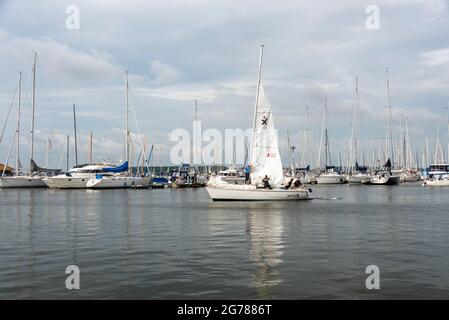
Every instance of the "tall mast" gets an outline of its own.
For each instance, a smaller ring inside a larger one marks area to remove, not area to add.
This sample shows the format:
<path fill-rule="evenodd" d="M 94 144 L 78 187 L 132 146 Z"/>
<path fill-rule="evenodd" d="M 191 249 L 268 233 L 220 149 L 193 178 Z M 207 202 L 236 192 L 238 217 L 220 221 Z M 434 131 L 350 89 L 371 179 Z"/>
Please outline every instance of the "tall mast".
<path fill-rule="evenodd" d="M 328 142 L 327 116 L 327 98 L 325 98 L 324 115 L 325 134 L 325 170 L 327 170 L 328 164 L 328 154 L 330 158 L 330 154 Z"/>
<path fill-rule="evenodd" d="M 449 119 L 448 110 L 448 106 L 445 107 L 446 115 L 446 120 L 448 132 L 448 139 L 449 139 Z M 449 163 L 449 140 L 448 140 L 447 157 L 447 162 L 445 163 Z"/>
<path fill-rule="evenodd" d="M 66 170 L 68 173 L 69 169 L 69 150 L 70 144 L 69 135 L 67 135 L 66 142 Z"/>
<path fill-rule="evenodd" d="M 255 108 L 253 126 L 253 134 L 251 142 L 250 155 L 250 162 L 252 162 L 254 143 L 254 139 L 256 124 L 258 107 L 259 99 L 260 86 L 261 78 L 262 66 L 263 52 L 264 46 L 265 45 L 261 44 L 260 49 L 260 53 L 258 69 L 258 75 L 256 91 Z"/>
<path fill-rule="evenodd" d="M 287 132 L 287 137 L 288 147 L 290 162 L 291 168 L 291 172 L 293 176 L 295 173 L 294 156 L 294 154 L 295 146 L 292 145 L 290 140 L 289 131 L 288 129 Z"/>
<path fill-rule="evenodd" d="M 324 113 L 323 112 L 322 125 L 320 139 L 320 141 L 318 151 L 318 156 L 316 165 L 316 169 L 321 169 L 321 158 L 323 143 L 323 139 L 326 137 L 324 137 L 326 125 L 326 101 L 328 100 L 325 100 Z M 325 153 L 326 151 L 326 146 L 325 148 Z"/>
<path fill-rule="evenodd" d="M 195 108 L 194 115 L 195 113 L 194 120 L 195 125 L 193 126 L 193 130 L 194 132 L 192 134 L 190 143 L 191 147 L 190 158 L 190 164 L 193 168 L 194 161 L 196 160 L 195 154 L 196 156 L 197 151 L 197 147 L 198 146 L 194 145 L 194 141 L 196 134 L 197 116 L 197 101 L 195 98 L 194 102 Z"/>
<path fill-rule="evenodd" d="M 197 101 L 195 98 L 195 121 L 198 121 L 198 110 L 197 105 Z"/>
<path fill-rule="evenodd" d="M 16 174 L 18 177 L 20 171 L 19 166 L 20 143 L 20 125 L 21 105 L 21 84 L 22 72 L 18 72 L 18 102 L 17 121 L 17 125 L 16 134 L 17 138 L 16 153 Z"/>
<path fill-rule="evenodd" d="M 126 130 L 125 136 L 126 134 L 125 141 L 125 146 L 126 160 L 128 163 L 128 168 L 130 167 L 129 160 L 129 153 L 130 155 L 129 148 L 129 125 L 128 121 L 129 115 L 129 91 L 128 76 L 128 72 L 126 69 L 125 74 L 126 96 L 126 100 L 125 125 L 125 132 Z M 129 173 L 129 168 L 128 170 L 128 175 Z"/>
<path fill-rule="evenodd" d="M 354 105 L 353 116 L 352 124 L 351 141 L 349 148 L 349 158 L 348 156 L 349 162 L 349 171 L 352 172 L 354 167 L 354 164 L 357 160 L 357 143 L 356 139 L 357 125 L 357 112 L 359 102 L 358 87 L 358 77 L 356 77 L 355 82 L 356 104 Z"/>
<path fill-rule="evenodd" d="M 94 132 L 90 131 L 90 137 L 89 141 L 90 139 L 89 146 L 89 163 L 92 164 L 93 162 L 93 133 Z"/>
<path fill-rule="evenodd" d="M 74 135 L 75 153 L 75 165 L 78 165 L 78 161 L 77 144 L 77 132 L 76 115 L 76 106 L 77 105 L 73 104 L 73 109 L 74 127 Z"/>
<path fill-rule="evenodd" d="M 308 110 L 308 106 L 306 106 L 305 126 L 305 130 L 303 132 L 303 141 L 302 145 L 303 145 L 302 153 L 301 157 L 300 164 L 301 167 L 305 167 L 308 165 L 313 165 L 309 162 L 311 162 L 309 143 L 309 137 Z"/>
<path fill-rule="evenodd" d="M 45 165 L 47 169 L 49 166 L 49 154 L 50 150 L 49 152 L 50 146 L 50 137 L 47 137 L 47 145 L 46 160 Z"/>
<path fill-rule="evenodd" d="M 391 127 L 391 116 L 392 118 L 391 109 L 390 91 L 389 76 L 389 71 L 387 66 L 386 68 L 386 75 L 387 97 L 387 155 L 385 156 L 390 157 L 392 167 L 394 167 L 394 160 L 393 143 Z"/>
<path fill-rule="evenodd" d="M 305 144 L 305 159 L 306 159 L 303 164 L 305 168 L 308 165 L 312 165 L 311 161 L 310 152 L 310 139 L 309 135 L 310 131 L 309 126 L 309 108 L 310 107 L 306 106 L 306 125 Z"/>
<path fill-rule="evenodd" d="M 30 138 L 31 142 L 30 155 L 30 174 L 31 172 L 31 161 L 33 160 L 34 154 L 34 128 L 35 108 L 35 98 L 36 70 L 36 66 L 37 54 L 35 51 L 34 55 L 33 70 L 33 78 L 32 99 L 32 106 L 31 125 Z"/>

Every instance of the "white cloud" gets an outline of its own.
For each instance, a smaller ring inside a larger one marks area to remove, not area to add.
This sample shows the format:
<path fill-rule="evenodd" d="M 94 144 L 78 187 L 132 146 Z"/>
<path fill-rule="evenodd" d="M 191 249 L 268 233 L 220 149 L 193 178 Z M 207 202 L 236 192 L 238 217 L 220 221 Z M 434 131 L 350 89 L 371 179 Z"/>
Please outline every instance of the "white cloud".
<path fill-rule="evenodd" d="M 150 64 L 150 74 L 152 78 L 156 84 L 165 84 L 175 82 L 181 78 L 181 72 L 176 69 L 175 67 L 157 60 L 153 60 Z"/>
<path fill-rule="evenodd" d="M 443 48 L 445 49 L 441 49 L 430 51 L 425 52 L 422 54 L 424 61 L 423 60 L 424 65 L 434 67 L 432 66 L 449 65 L 449 48 Z"/>

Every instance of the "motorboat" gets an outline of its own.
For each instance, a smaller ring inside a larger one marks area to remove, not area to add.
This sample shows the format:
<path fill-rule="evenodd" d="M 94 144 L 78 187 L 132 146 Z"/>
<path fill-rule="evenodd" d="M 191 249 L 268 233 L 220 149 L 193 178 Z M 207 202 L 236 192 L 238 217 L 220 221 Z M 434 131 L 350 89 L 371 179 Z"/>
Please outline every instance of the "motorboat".
<path fill-rule="evenodd" d="M 230 169 L 220 171 L 215 175 L 211 176 L 208 183 L 210 185 L 216 184 L 218 182 L 224 182 L 232 184 L 244 184 L 245 182 L 245 177 L 243 173 L 238 171 L 236 168 L 228 168 Z"/>
<path fill-rule="evenodd" d="M 423 185 L 425 186 L 434 187 L 438 187 L 449 186 L 449 174 L 442 174 L 440 175 L 434 175 L 430 176 L 427 180 L 424 181 Z"/>
<path fill-rule="evenodd" d="M 96 178 L 99 173 L 104 177 L 113 175 L 113 173 L 108 173 L 103 170 L 112 166 L 109 164 L 87 164 L 83 165 L 76 166 L 68 171 L 67 173 L 62 174 L 51 177 L 47 177 L 43 178 L 44 183 L 50 188 L 55 189 L 84 189 L 88 188 L 87 183 L 90 179 Z"/>

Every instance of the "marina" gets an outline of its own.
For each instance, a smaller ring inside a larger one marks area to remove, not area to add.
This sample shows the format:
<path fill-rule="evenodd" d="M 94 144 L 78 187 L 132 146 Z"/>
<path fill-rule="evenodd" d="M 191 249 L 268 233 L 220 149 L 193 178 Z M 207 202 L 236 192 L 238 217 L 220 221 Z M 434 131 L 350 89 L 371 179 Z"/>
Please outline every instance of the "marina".
<path fill-rule="evenodd" d="M 234 305 L 221 304 L 230 315 L 260 318 L 268 305 L 275 314 L 281 308 L 270 300 L 330 300 L 449 299 L 449 47 L 442 39 L 449 38 L 449 4 L 443 0 L 409 2 L 380 0 L 376 5 L 357 1 L 330 2 L 220 1 L 210 3 L 194 0 L 112 2 L 105 5 L 85 0 L 74 0 L 72 4 L 51 0 L 34 2 L 0 1 L 0 260 L 0 300 L 141 300 L 165 300 L 180 308 L 177 316 L 219 317 L 210 300 L 242 302 L 239 313 Z M 191 300 L 209 300 L 202 306 Z M 167 307 L 163 314 L 177 314 Z"/>

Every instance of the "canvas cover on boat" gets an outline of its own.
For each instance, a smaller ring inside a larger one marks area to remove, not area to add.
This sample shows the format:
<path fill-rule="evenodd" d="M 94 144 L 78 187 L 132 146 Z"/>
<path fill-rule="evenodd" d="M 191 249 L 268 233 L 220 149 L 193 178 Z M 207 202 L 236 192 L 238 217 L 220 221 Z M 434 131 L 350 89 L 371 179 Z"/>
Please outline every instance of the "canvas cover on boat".
<path fill-rule="evenodd" d="M 127 161 L 122 164 L 118 166 L 112 167 L 107 167 L 102 169 L 103 172 L 107 172 L 116 173 L 123 172 L 128 170 L 128 163 Z"/>

